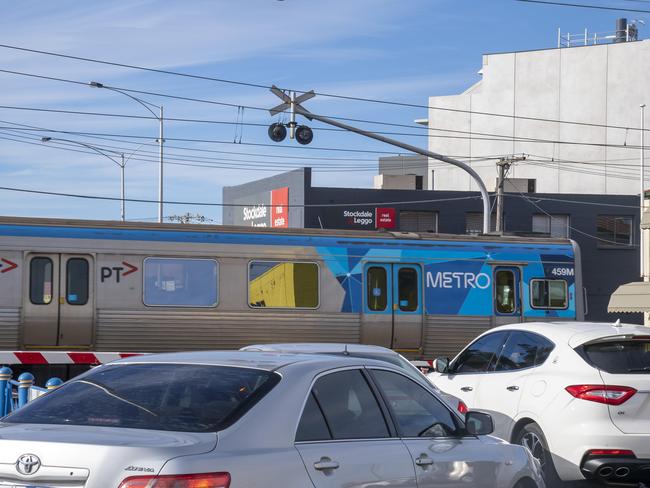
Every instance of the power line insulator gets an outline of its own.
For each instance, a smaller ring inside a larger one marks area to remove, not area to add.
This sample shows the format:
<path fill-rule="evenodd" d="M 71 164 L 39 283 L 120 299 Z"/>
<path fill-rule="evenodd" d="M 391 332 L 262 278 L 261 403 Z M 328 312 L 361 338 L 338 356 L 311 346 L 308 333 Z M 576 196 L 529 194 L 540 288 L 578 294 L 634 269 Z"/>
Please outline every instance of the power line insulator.
<path fill-rule="evenodd" d="M 312 142 L 313 138 L 313 131 L 309 127 L 304 125 L 297 126 L 295 137 L 298 143 L 303 144 L 301 145 L 306 145 Z"/>

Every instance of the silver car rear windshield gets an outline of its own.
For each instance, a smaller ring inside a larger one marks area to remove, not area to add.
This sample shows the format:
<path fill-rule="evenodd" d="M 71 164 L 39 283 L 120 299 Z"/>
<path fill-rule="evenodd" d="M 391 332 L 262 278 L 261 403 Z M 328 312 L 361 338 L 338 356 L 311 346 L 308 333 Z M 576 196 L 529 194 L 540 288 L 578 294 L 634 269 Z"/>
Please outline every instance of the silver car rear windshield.
<path fill-rule="evenodd" d="M 577 349 L 580 355 L 592 365 L 599 369 L 611 374 L 628 374 L 633 373 L 644 374 L 650 374 L 650 339 L 645 338 L 643 339 L 619 340 L 600 342 L 584 345 Z"/>
<path fill-rule="evenodd" d="M 223 429 L 237 420 L 279 382 L 279 375 L 271 372 L 245 368 L 203 365 L 163 364 L 131 364 L 100 367 L 64 385 L 58 389 L 28 404 L 2 420 L 9 423 L 54 424 L 128 428 L 190 432 L 215 432 Z"/>

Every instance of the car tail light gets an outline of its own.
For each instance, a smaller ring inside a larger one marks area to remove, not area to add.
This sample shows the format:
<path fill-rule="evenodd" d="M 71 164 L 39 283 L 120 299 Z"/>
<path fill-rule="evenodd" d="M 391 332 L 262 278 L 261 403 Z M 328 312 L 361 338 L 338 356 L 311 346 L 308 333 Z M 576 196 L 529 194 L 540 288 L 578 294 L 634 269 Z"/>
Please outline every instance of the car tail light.
<path fill-rule="evenodd" d="M 633 388 L 624 386 L 604 385 L 574 385 L 566 387 L 566 391 L 576 398 L 611 405 L 621 405 L 635 394 L 637 390 Z"/>
<path fill-rule="evenodd" d="M 466 414 L 469 410 L 466 404 L 461 400 L 459 400 L 457 407 L 458 412 L 464 415 L 465 414 Z"/>
<path fill-rule="evenodd" d="M 588 456 L 613 456 L 632 457 L 636 457 L 633 451 L 629 450 L 621 449 L 592 449 L 585 454 Z"/>
<path fill-rule="evenodd" d="M 230 477 L 229 473 L 207 473 L 205 474 L 168 475 L 158 476 L 138 476 L 126 478 L 120 485 L 119 488 L 228 488 L 230 484 Z"/>

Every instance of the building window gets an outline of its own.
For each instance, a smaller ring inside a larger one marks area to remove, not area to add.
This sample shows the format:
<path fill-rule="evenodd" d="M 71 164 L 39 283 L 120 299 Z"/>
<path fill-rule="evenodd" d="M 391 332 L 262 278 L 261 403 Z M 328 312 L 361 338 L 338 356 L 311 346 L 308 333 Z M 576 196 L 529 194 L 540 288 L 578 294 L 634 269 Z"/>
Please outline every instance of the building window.
<path fill-rule="evenodd" d="M 466 234 L 483 234 L 483 212 L 466 212 Z M 493 229 L 496 227 L 496 214 L 492 214 L 490 220 L 490 228 Z M 505 229 L 506 227 L 505 216 L 503 224 Z"/>
<path fill-rule="evenodd" d="M 53 288 L 53 264 L 51 259 L 44 257 L 36 257 L 31 260 L 30 267 L 30 300 L 32 304 L 39 305 L 47 305 L 52 302 Z"/>
<path fill-rule="evenodd" d="M 319 271 L 317 263 L 264 261 L 252 261 L 249 265 L 249 306 L 256 308 L 305 308 L 314 309 L 319 307 Z"/>
<path fill-rule="evenodd" d="M 215 307 L 217 303 L 218 263 L 213 259 L 146 258 L 144 262 L 144 304 L 148 306 L 191 307 Z"/>
<path fill-rule="evenodd" d="M 531 282 L 531 304 L 532 308 L 554 309 L 566 309 L 568 306 L 568 294 L 566 281 L 562 280 L 555 280 L 533 279 Z"/>
<path fill-rule="evenodd" d="M 423 176 L 419 175 L 416 175 L 415 178 L 415 189 L 418 190 L 422 190 L 423 188 Z"/>
<path fill-rule="evenodd" d="M 568 215 L 557 215 L 535 214 L 532 218 L 532 232 L 545 234 L 551 237 L 568 238 L 570 234 L 569 231 L 570 227 L 569 224 L 570 220 Z"/>
<path fill-rule="evenodd" d="M 597 218 L 597 227 L 598 247 L 633 247 L 633 218 L 628 216 L 599 215 Z"/>
<path fill-rule="evenodd" d="M 399 228 L 401 231 L 420 232 L 432 232 L 437 233 L 438 227 L 438 213 L 431 211 L 400 211 L 400 217 Z"/>

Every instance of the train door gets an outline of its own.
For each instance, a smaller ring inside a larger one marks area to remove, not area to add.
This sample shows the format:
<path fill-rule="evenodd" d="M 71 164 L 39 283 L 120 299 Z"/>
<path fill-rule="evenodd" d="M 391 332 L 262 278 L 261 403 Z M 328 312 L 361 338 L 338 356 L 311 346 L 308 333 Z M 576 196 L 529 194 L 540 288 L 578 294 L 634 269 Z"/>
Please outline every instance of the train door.
<path fill-rule="evenodd" d="M 24 293 L 24 309 L 23 344 L 27 347 L 61 347 L 90 346 L 93 341 L 94 303 L 94 261 L 92 256 L 67 254 L 39 254 L 28 254 L 26 261 L 27 276 Z"/>
<path fill-rule="evenodd" d="M 494 268 L 493 275 L 493 289 L 494 313 L 496 325 L 500 325 L 523 321 L 523 310 L 521 292 L 521 270 L 517 267 L 499 266 Z"/>
<path fill-rule="evenodd" d="M 366 263 L 364 270 L 364 300 L 362 324 L 362 343 L 374 344 L 405 351 L 418 351 L 421 346 L 423 319 L 422 288 L 421 266 L 412 264 L 372 263 Z"/>

